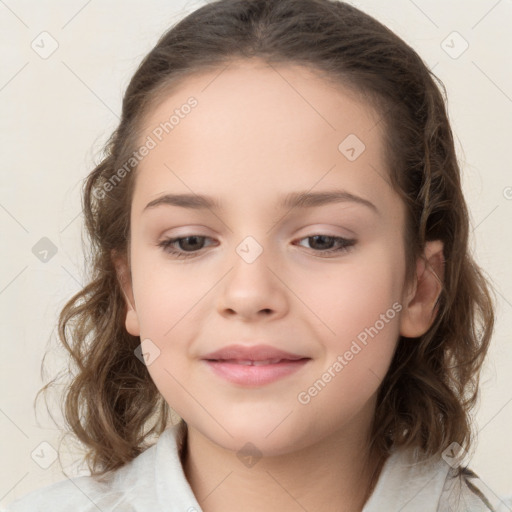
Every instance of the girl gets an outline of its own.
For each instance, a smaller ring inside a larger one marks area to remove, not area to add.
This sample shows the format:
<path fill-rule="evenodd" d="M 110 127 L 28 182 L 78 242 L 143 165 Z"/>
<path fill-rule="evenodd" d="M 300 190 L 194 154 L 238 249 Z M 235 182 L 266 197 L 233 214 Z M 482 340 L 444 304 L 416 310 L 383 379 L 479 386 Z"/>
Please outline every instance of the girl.
<path fill-rule="evenodd" d="M 70 300 L 60 315 L 59 335 L 77 368 L 66 394 L 64 412 L 69 427 L 86 447 L 90 475 L 58 482 L 12 503 L 8 511 L 268 511 L 469 511 L 510 510 L 511 504 L 497 498 L 462 461 L 473 446 L 469 412 L 477 399 L 479 374 L 494 328 L 494 307 L 488 283 L 468 252 L 468 217 L 452 135 L 439 82 L 407 44 L 379 22 L 348 4 L 333 0 L 218 0 L 198 9 L 164 34 L 133 76 L 124 97 L 121 122 L 109 141 L 103 161 L 90 173 L 84 186 L 83 207 L 94 260 L 90 283 Z M 181 418 L 173 423 L 171 410 Z"/>

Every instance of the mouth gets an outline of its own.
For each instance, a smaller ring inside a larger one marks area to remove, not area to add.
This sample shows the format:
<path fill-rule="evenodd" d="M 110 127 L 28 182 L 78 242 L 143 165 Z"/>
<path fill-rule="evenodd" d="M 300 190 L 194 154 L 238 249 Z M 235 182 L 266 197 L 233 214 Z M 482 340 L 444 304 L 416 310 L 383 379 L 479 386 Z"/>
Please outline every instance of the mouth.
<path fill-rule="evenodd" d="M 282 360 L 288 360 L 290 361 L 302 359 L 306 357 L 304 354 L 299 354 L 288 352 L 271 345 L 260 344 L 254 345 L 233 344 L 225 346 L 220 349 L 210 353 L 203 355 L 202 359 L 210 361 L 222 361 L 249 364 L 253 362 L 260 362 L 268 364 L 276 364 Z"/>
<path fill-rule="evenodd" d="M 280 358 L 274 358 L 276 359 L 258 360 L 250 360 L 228 359 L 206 359 L 206 361 L 215 362 L 220 362 L 229 364 L 233 364 L 249 366 L 257 366 L 274 365 L 283 362 L 296 362 L 306 360 L 311 358 L 286 359 Z"/>
<path fill-rule="evenodd" d="M 312 358 L 286 359 L 274 359 L 261 360 L 217 359 L 205 359 L 204 362 L 215 375 L 230 383 L 243 387 L 250 388 L 261 387 L 272 383 L 290 376 L 305 367 Z"/>
<path fill-rule="evenodd" d="M 259 387 L 289 376 L 303 368 L 312 359 L 301 354 L 293 353 L 280 349 L 273 345 L 260 344 L 256 345 L 231 344 L 203 356 L 203 362 L 213 374 L 230 383 L 245 387 Z"/>

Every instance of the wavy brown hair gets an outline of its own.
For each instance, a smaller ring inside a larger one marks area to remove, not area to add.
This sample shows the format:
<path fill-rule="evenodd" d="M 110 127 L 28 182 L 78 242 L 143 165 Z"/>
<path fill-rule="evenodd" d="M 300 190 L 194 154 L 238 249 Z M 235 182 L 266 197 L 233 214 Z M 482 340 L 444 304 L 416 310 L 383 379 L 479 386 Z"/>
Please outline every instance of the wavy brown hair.
<path fill-rule="evenodd" d="M 141 340 L 125 331 L 126 304 L 111 256 L 124 254 L 129 260 L 130 209 L 137 168 L 135 164 L 120 181 L 118 172 L 136 151 L 145 116 L 189 76 L 201 72 L 223 69 L 239 59 L 263 58 L 269 65 L 292 64 L 309 67 L 326 80 L 350 90 L 378 112 L 386 149 L 386 170 L 390 183 L 406 204 L 406 282 L 414 280 L 416 259 L 422 256 L 427 241 L 440 240 L 444 243 L 445 272 L 435 320 L 425 335 L 415 339 L 400 338 L 389 370 L 379 388 L 370 446 L 386 455 L 392 446 L 419 447 L 427 457 L 440 452 L 455 440 L 466 450 L 472 446 L 474 435 L 470 413 L 478 397 L 479 374 L 494 328 L 494 300 L 489 282 L 473 259 L 468 242 L 469 216 L 461 185 L 461 177 L 445 103 L 447 90 L 412 48 L 381 23 L 351 5 L 335 0 L 218 0 L 201 7 L 170 28 L 140 64 L 125 92 L 120 123 L 106 144 L 101 160 L 84 181 L 82 200 L 90 262 L 88 284 L 68 301 L 59 315 L 58 335 L 69 355 L 71 381 L 60 403 L 69 429 L 86 447 L 86 461 L 92 474 L 99 477 L 128 463 L 148 447 L 150 435 L 159 435 L 169 424 L 172 412 L 154 384 L 144 364 L 134 354 Z"/>

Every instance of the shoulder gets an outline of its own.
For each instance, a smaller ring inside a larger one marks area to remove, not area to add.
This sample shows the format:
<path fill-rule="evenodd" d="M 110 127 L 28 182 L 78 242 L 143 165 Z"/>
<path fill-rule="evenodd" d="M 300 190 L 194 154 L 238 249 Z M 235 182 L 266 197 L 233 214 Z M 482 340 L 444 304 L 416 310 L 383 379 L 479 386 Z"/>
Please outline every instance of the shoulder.
<path fill-rule="evenodd" d="M 465 512 L 510 512 L 512 508 L 512 500 L 498 497 L 490 488 L 485 485 L 471 469 L 459 466 L 451 467 L 440 454 L 427 458 L 422 458 L 417 450 L 409 448 L 399 448 L 392 451 L 382 470 L 375 488 L 362 512 L 378 512 L 382 510 L 400 510 L 404 512 Z"/>
<path fill-rule="evenodd" d="M 439 501 L 439 512 L 463 511 L 476 512 L 509 512 L 512 508 L 512 496 L 505 497 L 499 496 L 469 467 L 452 468 L 448 471 Z"/>
<path fill-rule="evenodd" d="M 150 492 L 153 476 L 156 446 L 154 444 L 129 463 L 104 477 L 82 476 L 66 479 L 33 491 L 12 502 L 0 512 L 41 512 L 50 510 L 54 512 L 96 512 L 100 511 L 125 512 L 134 512 L 138 510 L 132 506 L 133 502 L 144 498 L 144 494 Z"/>
<path fill-rule="evenodd" d="M 46 510 L 50 510 L 57 512 L 68 510 L 72 510 L 78 512 L 87 512 L 97 510 L 106 499 L 110 500 L 114 497 L 112 491 L 104 487 L 89 476 L 82 477 L 70 478 L 33 491 L 18 499 L 9 504 L 6 510 L 8 512 L 38 512 Z"/>
<path fill-rule="evenodd" d="M 180 461 L 179 454 L 183 441 L 184 424 L 179 423 L 163 431 L 157 442 L 151 446 L 126 465 L 102 477 L 82 476 L 61 481 L 30 493 L 12 502 L 0 512 L 97 512 L 151 512 L 170 507 L 174 510 L 201 510 L 187 481 Z"/>

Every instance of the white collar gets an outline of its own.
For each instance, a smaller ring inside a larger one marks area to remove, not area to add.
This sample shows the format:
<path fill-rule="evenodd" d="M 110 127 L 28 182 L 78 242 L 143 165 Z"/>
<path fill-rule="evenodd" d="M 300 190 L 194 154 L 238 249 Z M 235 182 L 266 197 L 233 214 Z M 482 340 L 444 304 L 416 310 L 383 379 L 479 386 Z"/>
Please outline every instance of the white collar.
<path fill-rule="evenodd" d="M 417 462 L 414 449 L 394 449 L 385 462 L 374 489 L 361 512 L 378 512 L 396 510 L 403 512 L 437 512 L 438 504 L 450 466 L 439 456 L 435 456 L 423 462 Z M 172 510 L 183 512 L 200 512 L 201 509 L 186 478 L 179 456 L 181 429 L 179 423 L 163 431 L 157 444 L 155 474 L 159 502 L 168 506 L 172 503 Z M 177 487 L 180 491 L 176 492 Z"/>

